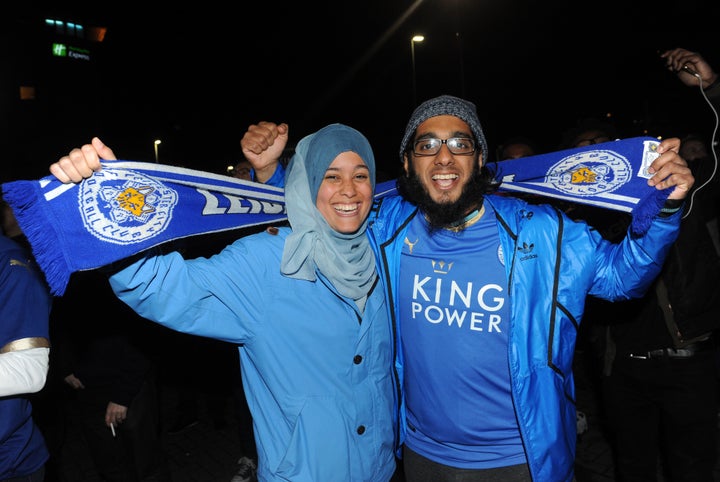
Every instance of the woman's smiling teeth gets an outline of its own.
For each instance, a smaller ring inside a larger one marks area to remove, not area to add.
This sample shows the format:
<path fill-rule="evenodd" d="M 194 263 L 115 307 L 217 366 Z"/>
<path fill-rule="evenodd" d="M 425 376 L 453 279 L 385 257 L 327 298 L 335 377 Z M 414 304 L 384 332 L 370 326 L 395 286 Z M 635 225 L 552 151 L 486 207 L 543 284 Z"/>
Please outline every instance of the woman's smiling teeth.
<path fill-rule="evenodd" d="M 338 204 L 334 205 L 334 209 L 339 212 L 344 214 L 349 213 L 356 212 L 358 209 L 358 204 L 354 203 L 355 204 Z"/>

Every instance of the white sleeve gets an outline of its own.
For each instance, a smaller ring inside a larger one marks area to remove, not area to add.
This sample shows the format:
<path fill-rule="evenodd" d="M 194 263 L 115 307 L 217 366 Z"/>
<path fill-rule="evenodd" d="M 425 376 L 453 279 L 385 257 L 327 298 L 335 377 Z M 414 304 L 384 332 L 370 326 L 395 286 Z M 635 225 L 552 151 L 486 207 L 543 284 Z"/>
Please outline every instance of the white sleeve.
<path fill-rule="evenodd" d="M 4 353 L 0 354 L 0 397 L 5 396 L 39 392 L 44 387 L 49 367 L 49 347 L 38 347 Z"/>

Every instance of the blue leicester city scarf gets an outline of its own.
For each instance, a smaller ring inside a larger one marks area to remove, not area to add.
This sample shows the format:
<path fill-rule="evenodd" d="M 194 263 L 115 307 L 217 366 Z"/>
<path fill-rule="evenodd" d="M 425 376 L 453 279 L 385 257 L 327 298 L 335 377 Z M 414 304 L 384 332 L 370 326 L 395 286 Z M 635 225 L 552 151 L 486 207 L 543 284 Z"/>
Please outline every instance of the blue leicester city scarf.
<path fill-rule="evenodd" d="M 105 161 L 101 170 L 78 184 L 62 184 L 52 175 L 37 181 L 17 181 L 3 184 L 3 198 L 10 204 L 54 295 L 62 295 L 72 272 L 98 268 L 169 241 L 199 234 L 217 232 L 243 227 L 276 222 L 287 218 L 282 189 L 225 176 L 158 164 L 123 161 Z"/>
<path fill-rule="evenodd" d="M 79 184 L 61 184 L 53 175 L 34 181 L 13 181 L 2 185 L 4 199 L 12 208 L 54 295 L 63 295 L 72 272 L 99 268 L 169 241 L 191 236 L 278 222 L 287 219 L 283 189 L 225 176 L 159 164 L 125 161 L 105 161 L 101 170 Z M 660 191 L 647 185 L 647 167 L 656 157 L 657 140 L 649 137 L 635 138 L 500 162 L 496 165 L 502 191 L 531 193 L 633 213 L 633 233 L 642 235 L 661 208 L 670 190 Z M 395 180 L 376 185 L 376 198 L 395 193 Z"/>
<path fill-rule="evenodd" d="M 506 160 L 496 164 L 496 175 L 502 182 L 499 190 L 512 193 L 527 193 L 610 209 L 633 213 L 630 229 L 632 235 L 641 236 L 646 233 L 654 217 L 660 212 L 672 189 L 659 190 L 648 185 L 647 180 L 652 176 L 647 169 L 658 156 L 657 147 L 660 141 L 651 137 L 636 137 L 511 160 Z"/>
<path fill-rule="evenodd" d="M 628 212 L 632 212 L 641 200 L 646 196 L 652 196 L 656 190 L 646 185 L 648 179 L 653 176 L 646 171 L 650 165 L 659 155 L 656 151 L 659 141 L 651 137 L 642 137 L 615 141 L 550 153 L 503 161 L 497 164 L 496 176 L 502 181 L 501 190 L 510 192 L 529 193 Z"/>

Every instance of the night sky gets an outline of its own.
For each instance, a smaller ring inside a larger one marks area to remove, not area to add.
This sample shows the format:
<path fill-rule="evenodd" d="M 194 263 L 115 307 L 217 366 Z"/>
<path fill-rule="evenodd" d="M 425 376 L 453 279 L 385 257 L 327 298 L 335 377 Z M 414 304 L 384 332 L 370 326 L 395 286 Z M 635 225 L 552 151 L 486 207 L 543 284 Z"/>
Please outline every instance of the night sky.
<path fill-rule="evenodd" d="M 645 127 L 651 135 L 680 135 L 691 130 L 711 130 L 714 119 L 698 92 L 684 86 L 663 66 L 656 52 L 678 46 L 700 51 L 720 69 L 720 43 L 717 30 L 720 2 L 689 0 L 662 2 L 612 0 L 603 2 L 490 0 L 366 0 L 350 2 L 336 0 L 311 2 L 239 2 L 231 8 L 211 8 L 207 1 L 185 9 L 176 5 L 164 11 L 147 12 L 129 8 L 84 13 L 109 29 L 97 64 L 104 91 L 101 123 L 88 136 L 99 134 L 123 158 L 153 161 L 152 139 L 161 138 L 160 161 L 218 172 L 241 156 L 239 141 L 248 124 L 264 120 L 290 123 L 292 142 L 330 122 L 342 122 L 362 130 L 373 144 L 378 162 L 395 170 L 398 145 L 413 106 L 410 37 L 419 32 L 426 40 L 414 47 L 418 101 L 447 92 L 475 101 L 492 150 L 509 135 L 521 134 L 532 137 L 546 150 L 555 150 L 563 132 L 581 118 L 612 114 L 624 137 L 640 135 Z"/>

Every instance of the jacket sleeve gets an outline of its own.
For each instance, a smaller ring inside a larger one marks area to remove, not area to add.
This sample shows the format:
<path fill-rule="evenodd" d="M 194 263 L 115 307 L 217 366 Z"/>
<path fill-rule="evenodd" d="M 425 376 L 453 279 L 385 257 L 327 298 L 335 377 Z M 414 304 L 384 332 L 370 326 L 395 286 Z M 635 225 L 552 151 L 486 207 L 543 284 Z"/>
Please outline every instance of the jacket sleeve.
<path fill-rule="evenodd" d="M 286 169 L 282 163 L 278 162 L 276 170 L 270 178 L 264 184 L 276 187 L 284 187 L 285 181 L 285 177 Z M 255 173 L 254 168 L 251 172 L 251 177 L 254 182 L 255 180 Z"/>
<path fill-rule="evenodd" d="M 45 386 L 49 363 L 49 347 L 38 347 L 4 353 L 0 353 L 0 397 L 38 392 Z"/>
<path fill-rule="evenodd" d="M 677 238 L 683 210 L 678 211 L 667 217 L 655 216 L 647 232 L 642 236 L 635 236 L 630 232 L 617 244 L 604 240 L 598 234 L 595 262 L 595 276 L 589 294 L 611 301 L 616 301 L 640 297 L 644 295 L 653 281 L 659 274 L 670 248 Z"/>
<path fill-rule="evenodd" d="M 116 295 L 141 316 L 179 332 L 214 338 L 234 343 L 245 343 L 254 323 L 263 318 L 265 296 L 268 292 L 268 277 L 266 258 L 261 256 L 250 256 L 251 252 L 260 253 L 262 248 L 271 252 L 264 238 L 249 247 L 246 242 L 254 236 L 248 236 L 237 241 L 217 254 L 207 258 L 186 259 L 178 252 L 144 257 L 116 272 L 110 276 L 110 283 Z"/>

